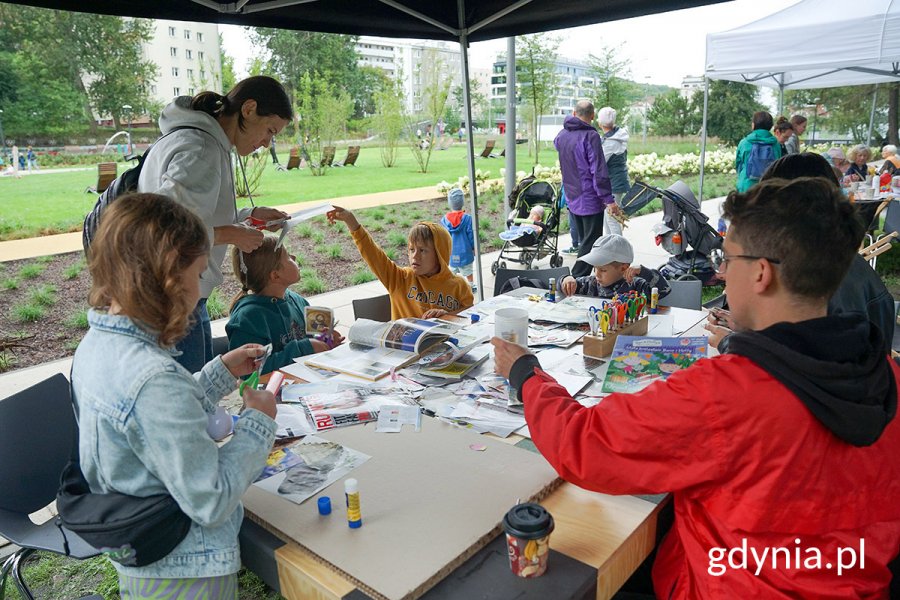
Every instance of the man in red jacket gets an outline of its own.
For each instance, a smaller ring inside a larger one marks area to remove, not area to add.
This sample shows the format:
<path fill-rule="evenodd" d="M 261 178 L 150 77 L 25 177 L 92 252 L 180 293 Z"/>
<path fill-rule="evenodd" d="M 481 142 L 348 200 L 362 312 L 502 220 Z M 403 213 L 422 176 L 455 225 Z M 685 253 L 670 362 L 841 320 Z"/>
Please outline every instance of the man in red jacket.
<path fill-rule="evenodd" d="M 900 550 L 900 427 L 896 415 L 898 367 L 881 352 L 881 332 L 862 315 L 827 315 L 827 301 L 841 280 L 859 246 L 864 226 L 837 189 L 822 179 L 804 178 L 791 181 L 772 180 L 728 197 L 723 208 L 731 223 L 724 242 L 726 288 L 732 310 L 747 329 L 733 334 L 725 354 L 701 361 L 635 394 L 611 394 L 595 407 L 584 408 L 540 368 L 537 358 L 516 346 L 494 338 L 496 369 L 519 391 L 534 444 L 564 478 L 584 488 L 614 494 L 673 492 L 675 522 L 659 547 L 653 570 L 654 590 L 659 598 L 887 598 L 891 575 L 888 566 Z"/>

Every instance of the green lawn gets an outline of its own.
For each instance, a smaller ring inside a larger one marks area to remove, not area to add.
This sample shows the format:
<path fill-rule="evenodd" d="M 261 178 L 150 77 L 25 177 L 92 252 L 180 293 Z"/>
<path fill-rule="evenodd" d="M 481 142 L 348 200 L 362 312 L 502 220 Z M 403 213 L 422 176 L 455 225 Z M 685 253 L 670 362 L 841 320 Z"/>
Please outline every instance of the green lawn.
<path fill-rule="evenodd" d="M 399 150 L 397 164 L 391 168 L 382 167 L 379 148 L 363 148 L 356 167 L 330 169 L 325 176 L 315 177 L 307 170 L 278 171 L 269 163 L 257 194 L 261 203 L 274 206 L 299 202 L 394 190 L 437 185 L 442 180 L 453 182 L 467 174 L 464 145 L 455 145 L 447 151 L 433 151 L 428 173 L 419 173 L 411 152 L 404 147 Z M 78 230 L 81 226 L 82 219 L 95 203 L 96 195 L 84 192 L 87 187 L 96 183 L 96 170 L 24 176 L 20 179 L 0 178 L 0 196 L 3 208 L 0 218 L 0 240 L 24 238 L 44 234 Z M 490 171 L 490 177 L 499 178 L 506 159 L 480 159 L 476 160 L 476 168 Z M 532 161 L 522 145 L 516 161 L 518 170 L 530 170 Z M 556 162 L 555 153 L 546 152 L 541 155 L 549 165 Z M 281 152 L 280 159 L 286 163 L 288 152 Z M 123 164 L 119 167 L 121 173 L 127 166 Z M 338 154 L 342 157 L 345 150 L 339 149 Z"/>

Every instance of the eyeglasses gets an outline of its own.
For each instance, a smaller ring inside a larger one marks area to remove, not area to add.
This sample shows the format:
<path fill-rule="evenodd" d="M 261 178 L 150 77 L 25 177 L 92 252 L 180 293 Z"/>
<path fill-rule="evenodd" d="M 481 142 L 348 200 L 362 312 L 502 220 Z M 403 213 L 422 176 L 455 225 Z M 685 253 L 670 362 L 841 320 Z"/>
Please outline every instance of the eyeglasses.
<path fill-rule="evenodd" d="M 764 259 L 773 264 L 780 264 L 781 260 L 763 256 L 747 255 L 735 255 L 727 256 L 720 249 L 712 253 L 710 258 L 711 258 L 712 265 L 716 273 L 723 274 L 727 271 L 728 262 L 735 259 L 754 260 Z"/>

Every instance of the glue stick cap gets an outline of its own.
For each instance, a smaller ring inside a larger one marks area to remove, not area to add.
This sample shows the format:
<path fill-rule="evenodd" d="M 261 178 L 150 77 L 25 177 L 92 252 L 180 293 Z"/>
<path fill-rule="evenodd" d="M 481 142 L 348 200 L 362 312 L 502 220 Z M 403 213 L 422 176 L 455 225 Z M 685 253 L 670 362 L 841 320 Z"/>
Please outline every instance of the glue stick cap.
<path fill-rule="evenodd" d="M 357 479 L 353 478 L 347 478 L 344 483 L 345 493 L 350 494 L 358 492 L 358 483 Z"/>
<path fill-rule="evenodd" d="M 473 313 L 470 318 L 471 318 L 471 323 L 474 323 L 472 324 L 479 322 L 480 318 L 480 315 L 476 313 Z"/>
<path fill-rule="evenodd" d="M 329 515 L 332 511 L 330 497 L 326 496 L 318 498 L 318 509 L 320 515 Z"/>

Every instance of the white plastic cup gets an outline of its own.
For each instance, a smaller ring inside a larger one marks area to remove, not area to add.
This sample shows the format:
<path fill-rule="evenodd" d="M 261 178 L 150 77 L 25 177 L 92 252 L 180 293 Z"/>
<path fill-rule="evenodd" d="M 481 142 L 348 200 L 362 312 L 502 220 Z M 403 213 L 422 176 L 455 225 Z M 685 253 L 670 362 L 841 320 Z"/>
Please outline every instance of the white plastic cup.
<path fill-rule="evenodd" d="M 494 316 L 495 324 L 495 336 L 527 349 L 528 341 L 528 311 L 520 308 L 501 308 L 496 311 Z"/>

